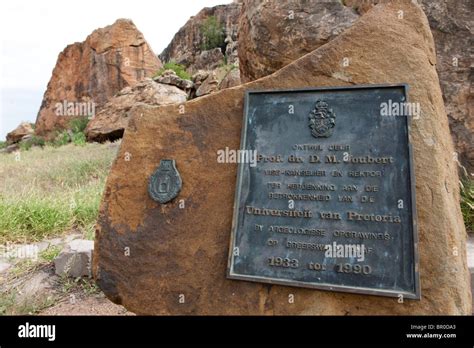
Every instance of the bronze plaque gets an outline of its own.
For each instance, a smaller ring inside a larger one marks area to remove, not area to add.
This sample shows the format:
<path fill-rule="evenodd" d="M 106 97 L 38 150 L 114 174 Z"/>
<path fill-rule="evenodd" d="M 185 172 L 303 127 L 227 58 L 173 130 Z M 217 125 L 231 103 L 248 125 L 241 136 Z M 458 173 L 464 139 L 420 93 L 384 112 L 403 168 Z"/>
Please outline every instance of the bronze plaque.
<path fill-rule="evenodd" d="M 411 117 L 419 117 L 419 107 L 407 101 L 407 85 L 384 85 L 278 91 L 248 91 L 246 97 L 241 145 L 237 158 L 241 159 L 239 165 L 229 257 L 228 278 L 292 286 L 414 299 L 420 299 L 418 268 L 414 177 L 409 137 Z"/>

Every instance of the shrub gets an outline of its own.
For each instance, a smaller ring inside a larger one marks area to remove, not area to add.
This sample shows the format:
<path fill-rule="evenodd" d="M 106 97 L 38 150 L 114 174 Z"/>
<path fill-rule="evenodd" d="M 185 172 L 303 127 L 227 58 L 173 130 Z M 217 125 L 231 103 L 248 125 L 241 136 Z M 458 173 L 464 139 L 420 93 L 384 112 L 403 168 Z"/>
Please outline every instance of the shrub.
<path fill-rule="evenodd" d="M 219 22 L 215 16 L 209 16 L 201 26 L 202 37 L 201 44 L 201 50 L 208 50 L 219 47 L 225 47 L 225 31 L 223 26 Z"/>
<path fill-rule="evenodd" d="M 82 146 L 86 144 L 86 137 L 84 133 L 82 132 L 76 132 L 78 133 L 73 133 L 72 137 L 72 141 L 75 145 L 79 145 Z"/>
<path fill-rule="evenodd" d="M 163 67 L 156 73 L 154 77 L 156 77 L 160 76 L 167 70 L 173 70 L 176 74 L 179 77 L 186 80 L 191 80 L 191 76 L 190 75 L 186 70 L 186 68 L 182 65 L 174 62 L 174 61 L 170 61 L 172 62 L 165 63 Z"/>
<path fill-rule="evenodd" d="M 56 136 L 56 138 L 52 141 L 51 145 L 55 147 L 63 146 L 67 144 L 71 141 L 68 131 L 64 130 Z"/>
<path fill-rule="evenodd" d="M 0 149 L 6 148 L 8 146 L 6 142 L 7 141 L 0 141 Z"/>
<path fill-rule="evenodd" d="M 69 123 L 69 127 L 72 131 L 74 133 L 84 132 L 87 125 L 89 121 L 89 118 L 85 117 L 80 117 L 82 118 L 76 118 L 70 121 Z"/>
<path fill-rule="evenodd" d="M 34 146 L 38 146 L 42 147 L 45 145 L 45 141 L 42 137 L 34 136 L 24 141 L 20 142 L 19 146 L 22 151 L 26 151 L 30 149 Z"/>

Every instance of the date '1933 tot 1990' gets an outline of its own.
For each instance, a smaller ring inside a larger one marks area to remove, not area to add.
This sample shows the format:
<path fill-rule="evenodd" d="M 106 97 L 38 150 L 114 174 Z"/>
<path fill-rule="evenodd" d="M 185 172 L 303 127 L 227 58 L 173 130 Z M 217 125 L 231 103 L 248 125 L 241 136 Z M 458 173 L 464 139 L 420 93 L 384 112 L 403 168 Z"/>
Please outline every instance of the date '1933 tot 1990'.
<path fill-rule="evenodd" d="M 339 273 L 347 273 L 367 275 L 372 273 L 372 267 L 368 265 L 364 265 L 347 263 L 339 263 L 334 266 L 334 270 Z M 268 258 L 268 262 L 269 266 L 287 268 L 299 268 L 299 259 L 294 259 L 278 257 L 272 257 L 274 256 Z M 308 269 L 316 271 L 325 271 L 327 266 L 327 265 L 319 263 L 310 262 L 308 265 Z"/>

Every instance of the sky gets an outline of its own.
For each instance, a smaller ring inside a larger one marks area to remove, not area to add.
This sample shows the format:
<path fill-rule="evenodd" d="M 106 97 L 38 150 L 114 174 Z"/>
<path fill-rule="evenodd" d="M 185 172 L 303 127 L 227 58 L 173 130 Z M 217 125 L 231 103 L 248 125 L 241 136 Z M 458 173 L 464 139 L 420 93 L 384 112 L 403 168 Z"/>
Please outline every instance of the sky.
<path fill-rule="evenodd" d="M 196 14 L 203 8 L 233 2 L 229 0 L 83 0 L 74 2 L 70 0 L 0 0 L 0 140 L 4 140 L 7 133 L 12 130 L 22 121 L 35 122 L 42 98 L 59 54 L 68 44 L 83 41 L 95 29 L 109 25 L 119 18 L 130 18 L 143 34 L 155 53 L 159 54 L 169 43 L 175 34 L 186 22 L 190 17 Z"/>

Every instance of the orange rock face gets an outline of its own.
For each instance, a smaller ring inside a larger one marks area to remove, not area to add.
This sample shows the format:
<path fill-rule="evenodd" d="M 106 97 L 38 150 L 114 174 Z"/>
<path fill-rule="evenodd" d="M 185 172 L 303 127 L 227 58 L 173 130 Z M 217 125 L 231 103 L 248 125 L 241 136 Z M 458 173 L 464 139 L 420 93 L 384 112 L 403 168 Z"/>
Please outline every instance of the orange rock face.
<path fill-rule="evenodd" d="M 459 191 L 451 137 L 435 66 L 436 54 L 427 19 L 422 10 L 410 1 L 399 1 L 376 6 L 340 36 L 271 75 L 247 84 L 228 89 L 178 105 L 137 108 L 130 121 L 119 153 L 108 178 L 97 228 L 93 270 L 99 285 L 109 298 L 137 314 L 215 314 L 284 315 L 291 314 L 324 315 L 471 314 L 472 304 L 465 251 L 466 235 L 459 205 Z M 395 298 L 341 293 L 230 280 L 226 276 L 237 169 L 237 165 L 217 163 L 217 150 L 239 148 L 246 90 L 297 88 L 312 86 L 347 86 L 355 84 L 403 83 L 409 84 L 409 101 L 420 103 L 423 116 L 413 120 L 410 134 L 413 145 L 419 239 L 419 270 L 421 286 L 421 301 L 406 300 L 401 303 Z M 174 159 L 183 181 L 182 190 L 174 201 L 162 206 L 150 198 L 147 191 L 148 180 L 162 159 Z M 344 67 L 341 63 L 345 57 L 351 57 L 351 65 Z M 399 20 L 396 13 L 402 8 L 406 19 Z M 291 293 L 295 298 L 294 304 L 287 301 Z"/>
<path fill-rule="evenodd" d="M 351 26 L 360 15 L 364 15 L 378 3 L 388 2 L 392 0 L 363 0 L 323 1 L 317 0 L 301 1 L 261 2 L 244 0 L 240 18 L 239 45 L 240 71 L 243 83 L 268 75 L 333 39 L 345 29 Z M 434 37 L 437 54 L 436 64 L 455 147 L 457 157 L 470 173 L 474 172 L 474 96 L 471 86 L 473 82 L 471 51 L 465 48 L 471 46 L 473 31 L 471 23 L 472 0 L 416 0 L 422 7 L 429 20 L 430 27 Z M 404 16 L 401 11 L 397 16 Z"/>
<path fill-rule="evenodd" d="M 239 21 L 238 43 L 239 47 L 238 52 L 240 64 L 240 70 L 242 82 L 249 82 L 268 75 L 335 38 L 347 28 L 351 26 L 359 17 L 352 9 L 345 7 L 341 1 L 322 1 L 318 0 L 298 1 L 262 1 L 244 0 Z"/>
<path fill-rule="evenodd" d="M 75 43 L 66 47 L 59 56 L 37 117 L 35 132 L 40 135 L 49 136 L 54 130 L 67 128 L 71 118 L 81 116 L 91 116 L 90 112 L 97 111 L 114 95 L 125 87 L 131 86 L 146 77 L 150 77 L 161 67 L 161 63 L 136 27 L 130 20 L 120 19 L 112 25 L 96 30 L 82 43 Z"/>

